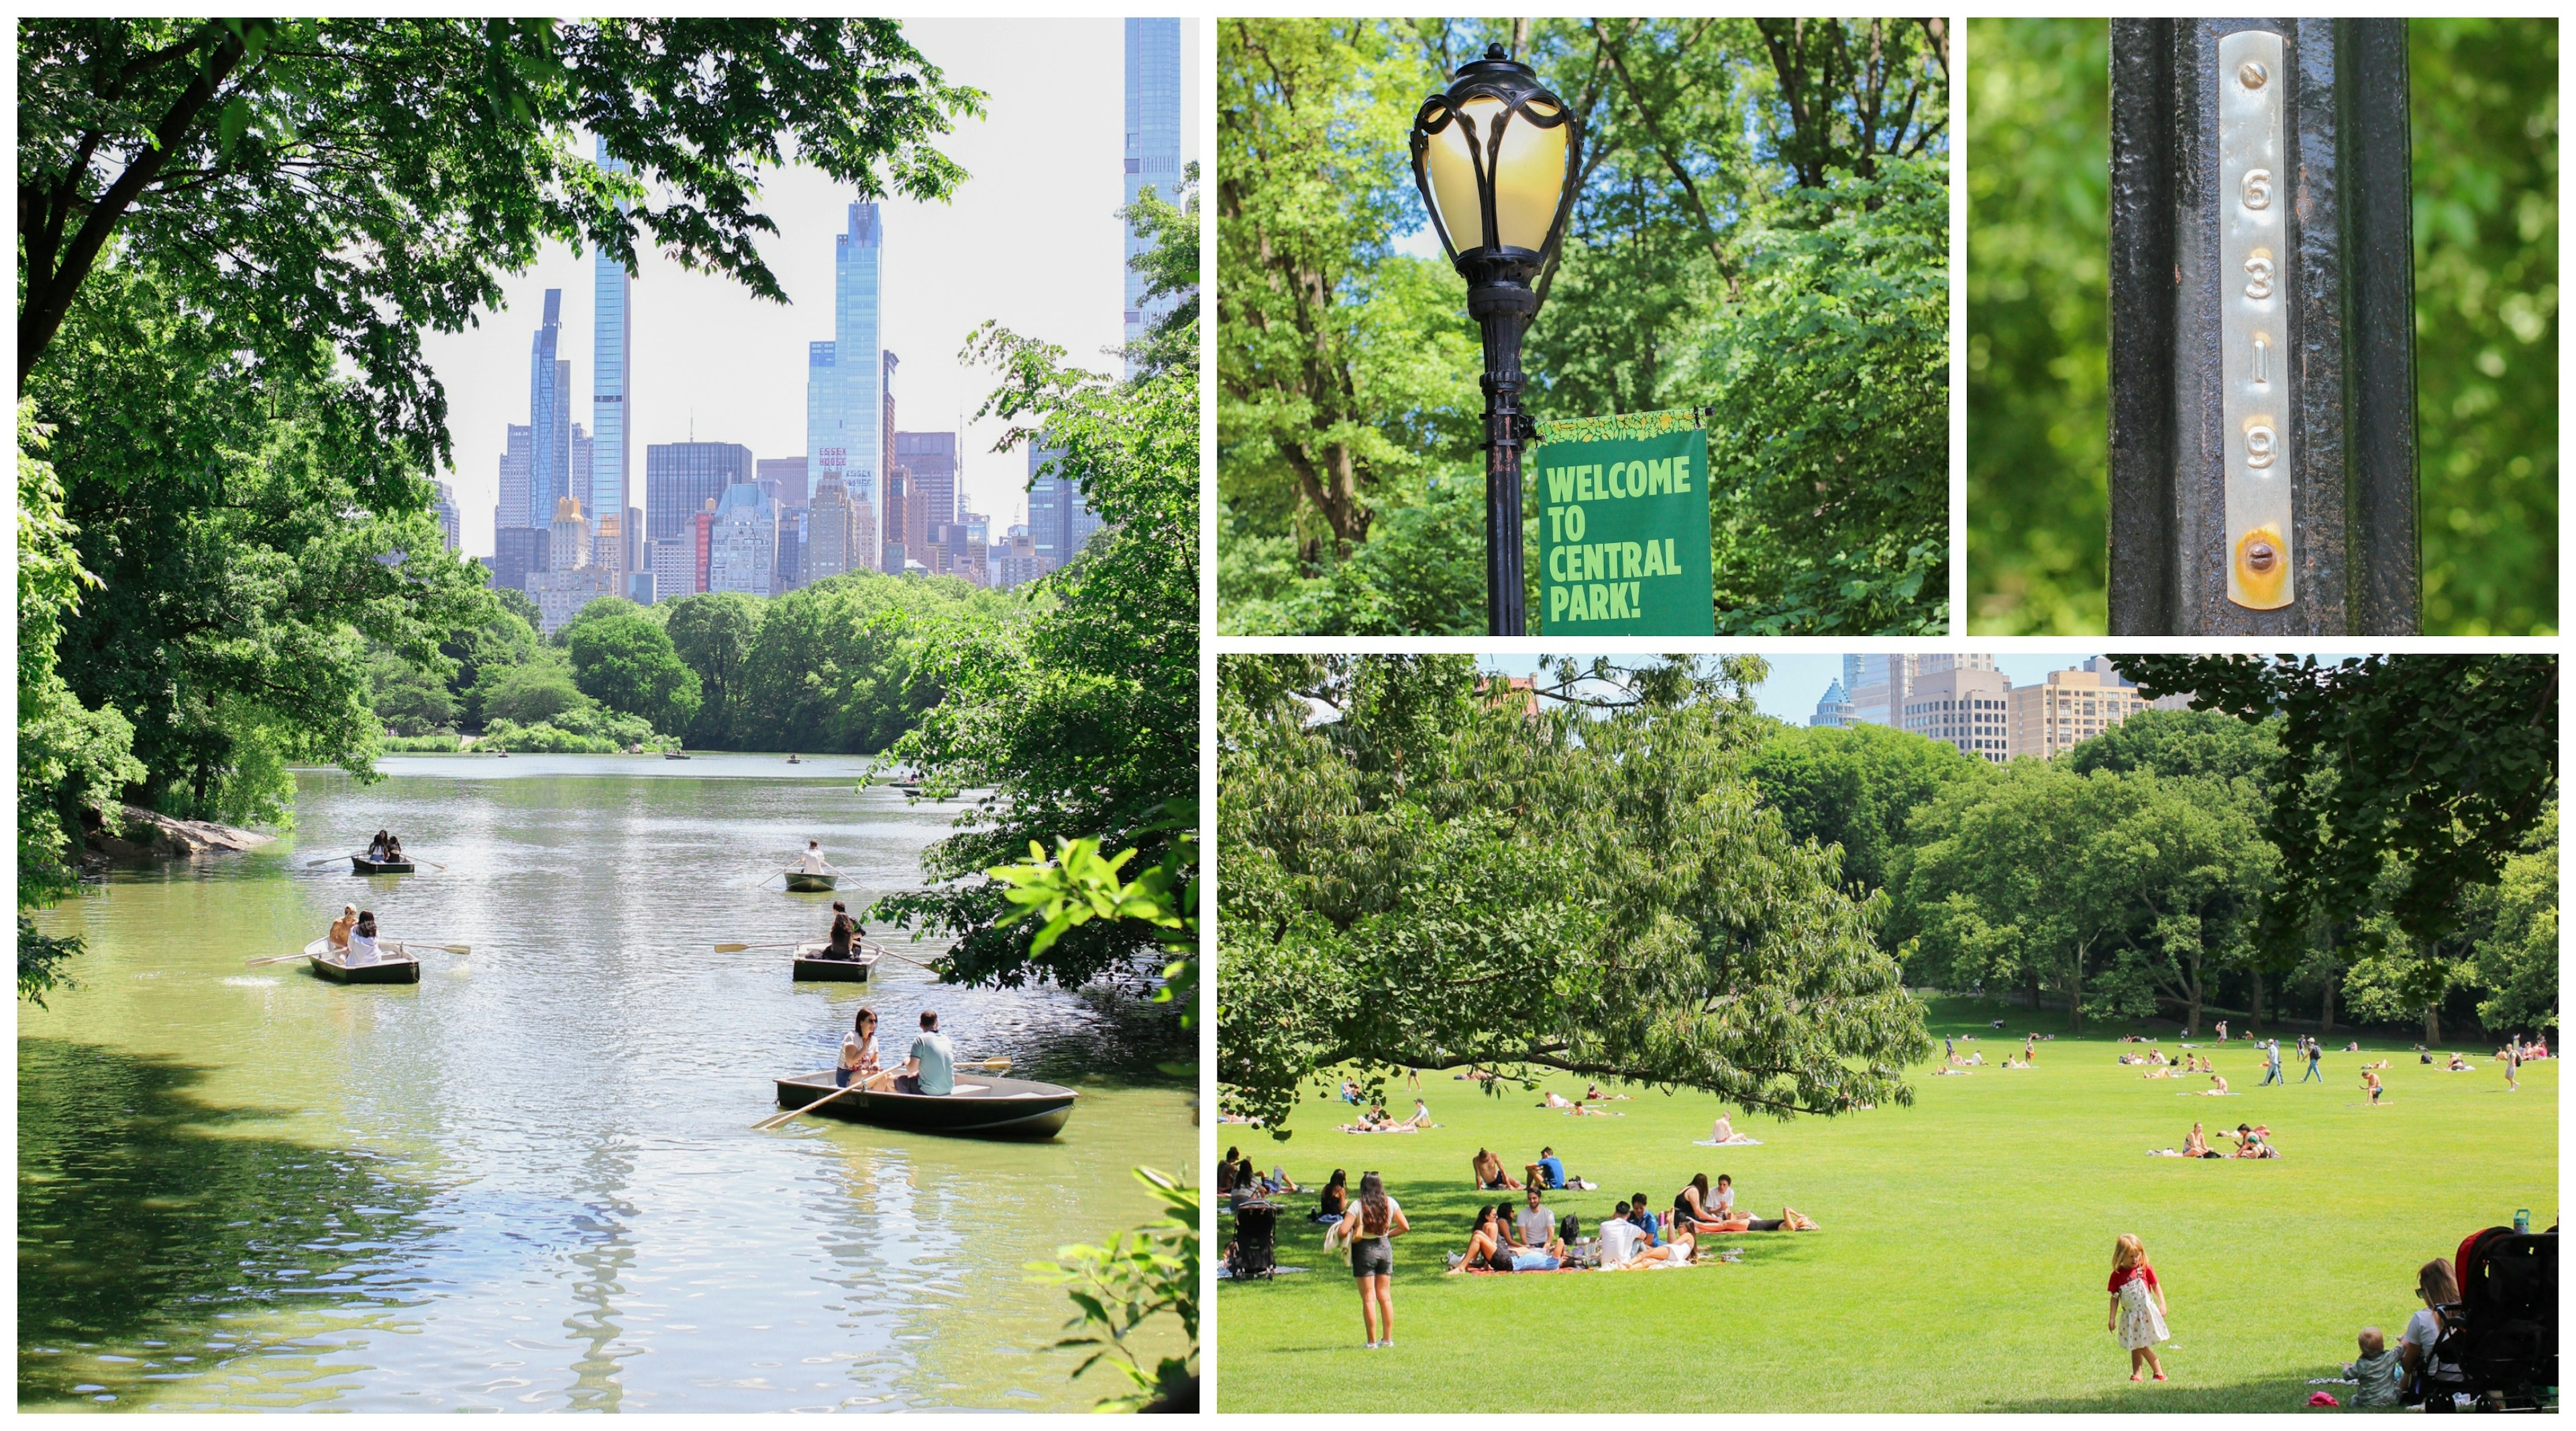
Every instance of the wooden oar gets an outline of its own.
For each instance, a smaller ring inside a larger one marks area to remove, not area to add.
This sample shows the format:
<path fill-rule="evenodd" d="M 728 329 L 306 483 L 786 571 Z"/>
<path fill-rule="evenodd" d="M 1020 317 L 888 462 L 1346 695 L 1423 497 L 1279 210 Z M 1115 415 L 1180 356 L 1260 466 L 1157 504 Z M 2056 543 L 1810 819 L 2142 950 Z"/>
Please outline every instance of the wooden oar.
<path fill-rule="evenodd" d="M 407 950 L 415 948 L 439 950 L 445 952 L 462 955 L 469 954 L 471 950 L 469 945 L 460 943 L 446 944 L 417 943 L 409 941 L 394 941 L 388 946 Z"/>
<path fill-rule="evenodd" d="M 863 1085 L 854 1079 L 851 1084 L 784 1114 L 765 1119 L 754 1125 L 754 1132 L 781 1126 L 800 1114 L 811 1111 L 852 1091 L 860 1090 Z M 959 1070 L 979 1070 L 990 1073 L 1006 1072 L 1012 1065 L 1012 1060 L 1004 1056 L 995 1056 L 983 1060 L 961 1063 L 954 1066 Z"/>
<path fill-rule="evenodd" d="M 348 854 L 338 854 L 307 862 L 304 867 L 316 867 L 320 865 L 339 862 L 349 860 L 356 857 Z"/>
<path fill-rule="evenodd" d="M 763 944 L 753 944 L 732 942 L 726 943 L 718 943 L 712 946 L 714 952 L 742 952 L 748 950 L 762 950 L 784 948 L 798 948 L 808 941 L 798 941 L 789 943 Z"/>

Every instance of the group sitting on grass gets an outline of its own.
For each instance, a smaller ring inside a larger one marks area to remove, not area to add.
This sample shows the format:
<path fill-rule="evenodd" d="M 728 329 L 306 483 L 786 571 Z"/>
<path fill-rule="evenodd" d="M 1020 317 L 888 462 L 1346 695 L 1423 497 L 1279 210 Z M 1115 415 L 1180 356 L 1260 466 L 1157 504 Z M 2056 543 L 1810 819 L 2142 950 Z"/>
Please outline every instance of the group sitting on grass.
<path fill-rule="evenodd" d="M 1412 1133 L 1428 1127 L 1438 1126 L 1431 1122 L 1426 1103 L 1417 1096 L 1413 1115 L 1402 1121 L 1394 1120 L 1382 1105 L 1373 1106 L 1355 1123 L 1338 1125 L 1337 1131 L 1356 1134 L 1389 1133 Z"/>
<path fill-rule="evenodd" d="M 2464 1383 L 2460 1367 L 2436 1355 L 2444 1324 L 2437 1307 L 2460 1301 L 2460 1292 L 2451 1260 L 2437 1257 L 2419 1268 L 2417 1296 L 2421 1306 L 2412 1313 L 2396 1348 L 2388 1347 L 2380 1327 L 2364 1326 L 2357 1336 L 2357 1358 L 2342 1369 L 2355 1385 L 2348 1404 L 2353 1410 L 2392 1409 L 2421 1404 L 2426 1411 L 2453 1411 L 2452 1397 Z"/>

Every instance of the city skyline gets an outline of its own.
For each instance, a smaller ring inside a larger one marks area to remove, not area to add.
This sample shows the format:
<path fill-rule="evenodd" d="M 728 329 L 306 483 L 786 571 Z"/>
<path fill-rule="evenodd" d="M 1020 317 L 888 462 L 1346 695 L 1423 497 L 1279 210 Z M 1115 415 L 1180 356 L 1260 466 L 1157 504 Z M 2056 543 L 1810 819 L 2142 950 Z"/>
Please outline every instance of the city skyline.
<path fill-rule="evenodd" d="M 907 34 L 952 80 L 988 89 L 990 118 L 964 124 L 941 144 L 972 176 L 947 206 L 892 199 L 878 203 L 884 237 L 880 350 L 905 359 L 891 389 L 905 431 L 955 430 L 979 405 L 995 378 L 955 360 L 967 333 L 986 319 L 1065 348 L 1074 363 L 1116 374 L 1124 310 L 1121 156 L 1126 152 L 1125 30 L 1117 21 L 1015 23 L 997 34 L 988 22 L 908 21 Z M 834 236 L 846 232 L 855 192 L 814 171 L 796 167 L 764 175 L 763 206 L 780 228 L 759 246 L 793 306 L 762 303 L 730 282 L 681 271 L 645 246 L 627 298 L 624 506 L 643 507 L 641 459 L 647 447 L 691 441 L 741 443 L 763 461 L 806 455 L 808 344 L 835 331 Z M 491 554 L 500 460 L 508 426 L 530 424 L 527 385 L 499 377 L 500 354 L 521 373 L 546 288 L 565 290 L 558 360 L 572 362 L 570 394 L 598 396 L 598 294 L 612 286 L 594 256 L 552 247 L 530 271 L 505 280 L 506 307 L 479 312 L 480 327 L 423 339 L 448 391 L 454 466 L 437 475 L 455 489 L 465 552 Z M 960 446 L 959 506 L 988 515 L 997 532 L 1025 519 L 1025 452 L 991 452 L 1006 423 L 965 420 Z M 1046 219 L 1045 263 L 1030 262 L 1025 241 L 1031 215 Z M 1100 83 L 1066 88 L 1062 76 L 1088 65 Z M 606 480 L 614 454 L 593 449 L 594 480 Z M 1184 100 L 1197 87 L 1192 66 L 1181 65 Z M 1181 22 L 1183 52 L 1194 45 L 1195 22 Z M 1183 132 L 1183 163 L 1195 156 L 1195 134 Z"/>

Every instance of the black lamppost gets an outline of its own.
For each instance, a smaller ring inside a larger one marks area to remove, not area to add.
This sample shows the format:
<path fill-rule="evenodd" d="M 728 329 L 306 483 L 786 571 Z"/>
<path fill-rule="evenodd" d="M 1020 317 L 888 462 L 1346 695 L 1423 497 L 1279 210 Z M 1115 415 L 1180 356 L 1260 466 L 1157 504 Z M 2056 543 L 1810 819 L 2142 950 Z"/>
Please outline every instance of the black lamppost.
<path fill-rule="evenodd" d="M 1535 431 L 1520 409 L 1522 340 L 1540 301 L 1532 285 L 1560 241 L 1579 171 L 1580 120 L 1523 65 L 1493 43 L 1482 58 L 1459 67 L 1447 92 L 1426 99 L 1409 136 L 1414 175 L 1444 248 L 1468 284 L 1468 310 L 1483 330 L 1487 472 L 1489 635 L 1526 635 L 1521 532 L 1521 446 Z"/>

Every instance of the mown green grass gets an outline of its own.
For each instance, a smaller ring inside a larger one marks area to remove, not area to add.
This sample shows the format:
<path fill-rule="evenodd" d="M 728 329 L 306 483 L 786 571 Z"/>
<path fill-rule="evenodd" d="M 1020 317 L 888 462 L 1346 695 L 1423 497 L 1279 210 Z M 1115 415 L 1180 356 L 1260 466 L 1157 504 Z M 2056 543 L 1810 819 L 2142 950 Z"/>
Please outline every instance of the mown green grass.
<path fill-rule="evenodd" d="M 1323 1098 L 1301 1106 L 1285 1145 L 1250 1127 L 1222 1126 L 1220 1141 L 1318 1186 L 1334 1167 L 1381 1170 L 1415 1228 L 1396 1244 L 1395 1350 L 1363 1351 L 1357 1298 L 1344 1263 L 1322 1253 L 1309 1193 L 1281 1223 L 1281 1261 L 1312 1272 L 1220 1288 L 1214 1326 L 1221 1411 L 2292 1411 L 2350 1356 L 2358 1327 L 2376 1323 L 2393 1342 L 2412 1309 L 2415 1268 L 2524 1206 L 2538 1228 L 2557 1221 L 2558 1064 L 2530 1064 L 2510 1096 L 2490 1048 L 2462 1047 L 2478 1071 L 2452 1075 L 2416 1064 L 2410 1041 L 2364 1037 L 2365 1055 L 2328 1053 L 2318 1082 L 2260 1089 L 2261 1058 L 2246 1042 L 2208 1047 L 2241 1097 L 2178 1097 L 2199 1081 L 2141 1081 L 2104 1025 L 2076 1041 L 2050 1016 L 1942 999 L 1931 1010 L 1934 1033 L 1976 1034 L 1989 1064 L 1971 1077 L 1919 1077 L 1917 1103 L 1833 1119 L 1736 1119 L 1763 1147 L 1704 1148 L 1715 1100 L 1632 1088 L 1624 1119 L 1576 1118 L 1539 1108 L 1535 1092 L 1488 1097 L 1440 1072 L 1422 1080 L 1438 1129 L 1417 1135 L 1343 1136 L 1348 1107 Z M 1747 1249 L 1740 1264 L 1632 1274 L 1443 1277 L 1480 1201 L 1467 1172 L 1475 1149 L 1489 1145 L 1517 1172 L 1546 1143 L 1600 1191 L 1550 1194 L 1549 1206 L 1593 1224 L 1641 1188 L 1661 1208 L 1692 1172 L 1733 1173 L 1741 1203 L 1768 1217 L 1789 1202 L 1824 1225 L 1818 1234 L 1747 1234 L 1715 1241 Z M 2123 1231 L 2142 1236 L 2170 1299 L 2169 1384 L 2127 1382 L 2127 1358 L 2104 1327 L 2111 1245 Z M 2156 1159 L 2146 1149 L 2178 1145 L 2195 1117 L 2213 1127 L 2268 1122 L 2285 1157 L 2277 1161 Z M 2003 1072 L 1991 1017 L 2005 1017 L 2016 1052 L 2022 1031 L 2059 1032 L 2032 1071 Z M 2358 1065 L 2390 1057 L 2385 1106 L 2365 1108 Z M 1545 1085 L 1579 1098 L 1583 1081 L 1555 1076 Z"/>

